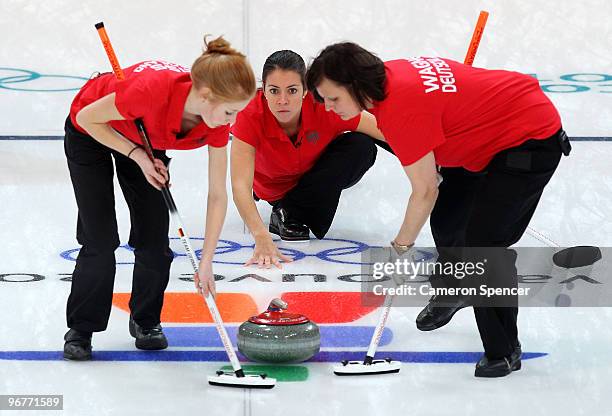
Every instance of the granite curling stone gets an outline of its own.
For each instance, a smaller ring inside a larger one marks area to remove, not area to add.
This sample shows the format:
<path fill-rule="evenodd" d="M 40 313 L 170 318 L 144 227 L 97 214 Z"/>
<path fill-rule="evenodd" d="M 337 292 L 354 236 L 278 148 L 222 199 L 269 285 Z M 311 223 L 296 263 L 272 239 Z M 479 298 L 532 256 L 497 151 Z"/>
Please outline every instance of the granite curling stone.
<path fill-rule="evenodd" d="M 320 344 L 320 334 L 318 326 L 303 315 L 284 312 L 287 308 L 287 303 L 280 299 L 273 299 L 265 312 L 250 318 L 239 327 L 238 336 L 238 350 L 249 359 L 253 361 L 271 363 L 292 363 L 306 361 L 319 352 Z"/>

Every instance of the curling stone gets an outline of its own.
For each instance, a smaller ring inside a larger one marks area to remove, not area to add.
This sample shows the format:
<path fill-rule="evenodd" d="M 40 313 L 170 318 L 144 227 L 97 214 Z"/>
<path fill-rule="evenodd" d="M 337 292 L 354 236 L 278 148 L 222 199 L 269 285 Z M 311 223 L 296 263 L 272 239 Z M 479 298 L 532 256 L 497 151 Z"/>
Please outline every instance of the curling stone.
<path fill-rule="evenodd" d="M 318 326 L 303 315 L 284 312 L 287 308 L 287 303 L 280 299 L 273 299 L 265 312 L 250 318 L 239 327 L 238 336 L 238 350 L 245 356 L 253 361 L 272 363 L 285 363 L 306 361 L 319 352 L 320 344 L 320 335 Z"/>

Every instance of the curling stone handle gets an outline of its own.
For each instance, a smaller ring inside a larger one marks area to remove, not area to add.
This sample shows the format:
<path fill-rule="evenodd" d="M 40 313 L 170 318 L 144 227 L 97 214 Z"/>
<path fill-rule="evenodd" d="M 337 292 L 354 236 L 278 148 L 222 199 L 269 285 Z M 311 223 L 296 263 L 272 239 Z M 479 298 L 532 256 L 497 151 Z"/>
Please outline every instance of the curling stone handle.
<path fill-rule="evenodd" d="M 286 310 L 288 307 L 288 303 L 279 298 L 274 298 L 270 303 L 268 309 L 277 309 Z"/>

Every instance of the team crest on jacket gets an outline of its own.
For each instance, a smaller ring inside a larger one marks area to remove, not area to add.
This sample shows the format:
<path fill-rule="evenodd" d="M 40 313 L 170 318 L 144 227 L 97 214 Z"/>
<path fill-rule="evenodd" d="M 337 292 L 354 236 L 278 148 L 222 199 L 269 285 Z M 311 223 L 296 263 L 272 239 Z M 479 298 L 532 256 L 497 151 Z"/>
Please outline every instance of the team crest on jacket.
<path fill-rule="evenodd" d="M 308 131 L 306 134 L 306 139 L 309 143 L 314 144 L 316 144 L 319 139 L 319 133 L 316 131 Z"/>

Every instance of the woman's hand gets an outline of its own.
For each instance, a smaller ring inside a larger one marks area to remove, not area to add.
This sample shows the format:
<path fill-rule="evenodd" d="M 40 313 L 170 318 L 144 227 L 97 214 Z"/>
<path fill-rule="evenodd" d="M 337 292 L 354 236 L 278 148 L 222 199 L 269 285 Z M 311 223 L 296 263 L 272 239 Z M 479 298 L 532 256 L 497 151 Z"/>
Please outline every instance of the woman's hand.
<path fill-rule="evenodd" d="M 269 269 L 273 265 L 280 269 L 282 269 L 281 261 L 286 262 L 292 262 L 292 259 L 282 254 L 272 239 L 270 235 L 260 237 L 255 239 L 255 246 L 252 257 L 245 263 L 245 267 L 253 264 L 257 264 L 259 268 L 264 268 Z"/>
<path fill-rule="evenodd" d="M 138 165 L 141 169 L 147 180 L 152 186 L 159 190 L 167 184 L 169 176 L 168 174 L 168 170 L 164 162 L 159 159 L 155 159 L 151 161 L 143 148 L 140 148 L 133 151 L 130 156 Z"/>
<path fill-rule="evenodd" d="M 205 261 L 207 262 L 200 262 L 199 269 L 198 273 L 194 273 L 194 281 L 197 292 L 203 296 L 207 297 L 209 293 L 214 297 L 216 297 L 216 285 L 212 268 L 212 262 Z"/>

